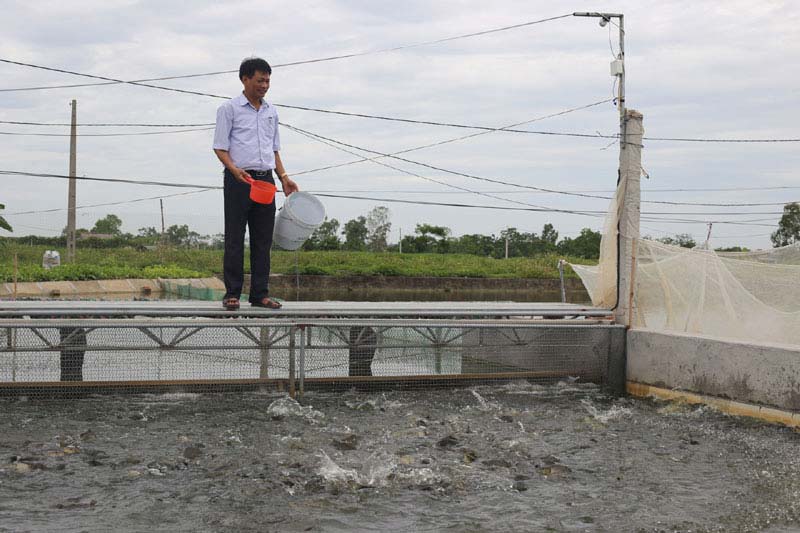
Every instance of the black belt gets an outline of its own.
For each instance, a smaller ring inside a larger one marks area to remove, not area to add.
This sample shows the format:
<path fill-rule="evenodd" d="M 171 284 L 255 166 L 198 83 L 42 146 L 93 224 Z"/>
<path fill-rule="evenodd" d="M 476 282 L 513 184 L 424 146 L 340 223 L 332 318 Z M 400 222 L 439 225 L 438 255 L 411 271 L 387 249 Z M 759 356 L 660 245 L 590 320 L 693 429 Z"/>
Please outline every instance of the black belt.
<path fill-rule="evenodd" d="M 271 176 L 272 172 L 272 170 L 251 170 L 245 169 L 245 172 L 252 176 Z"/>

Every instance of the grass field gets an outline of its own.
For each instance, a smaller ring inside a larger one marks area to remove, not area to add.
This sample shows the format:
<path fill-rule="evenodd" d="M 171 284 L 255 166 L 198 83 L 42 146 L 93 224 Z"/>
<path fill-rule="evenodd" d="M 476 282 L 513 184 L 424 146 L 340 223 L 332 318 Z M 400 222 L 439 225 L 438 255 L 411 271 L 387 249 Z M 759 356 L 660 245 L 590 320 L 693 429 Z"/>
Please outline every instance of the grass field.
<path fill-rule="evenodd" d="M 272 273 L 295 273 L 295 259 L 300 274 L 342 276 L 357 275 L 412 276 L 499 278 L 558 278 L 557 263 L 560 256 L 550 255 L 528 258 L 497 259 L 470 255 L 448 254 L 407 254 L 333 251 L 327 252 L 296 252 L 275 251 L 272 255 Z M 222 251 L 172 248 L 155 251 L 138 251 L 132 248 L 96 249 L 77 249 L 77 262 L 49 270 L 41 268 L 42 255 L 48 246 L 29 246 L 16 243 L 0 244 L 0 281 L 11 282 L 14 277 L 14 255 L 18 256 L 18 281 L 38 281 L 143 278 L 185 278 L 213 276 L 222 270 Z M 564 257 L 569 261 L 580 263 L 592 262 L 584 259 Z M 249 273 L 249 258 L 245 258 L 245 270 Z M 62 262 L 67 251 L 61 249 Z M 569 268 L 566 275 L 576 277 Z"/>

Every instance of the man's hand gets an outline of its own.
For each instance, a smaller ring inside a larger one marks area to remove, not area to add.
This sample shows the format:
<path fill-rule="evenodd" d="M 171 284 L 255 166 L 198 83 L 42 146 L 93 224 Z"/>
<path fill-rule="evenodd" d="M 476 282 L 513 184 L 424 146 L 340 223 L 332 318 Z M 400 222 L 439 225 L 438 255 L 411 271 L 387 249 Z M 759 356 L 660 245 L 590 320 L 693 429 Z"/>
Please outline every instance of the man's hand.
<path fill-rule="evenodd" d="M 284 174 L 284 177 L 281 178 L 282 188 L 284 193 L 287 197 L 294 192 L 299 191 L 299 187 L 294 181 L 289 178 L 287 174 Z"/>
<path fill-rule="evenodd" d="M 245 170 L 235 167 L 235 170 L 231 170 L 231 172 L 235 178 L 239 181 L 243 183 L 250 184 L 252 178 Z"/>

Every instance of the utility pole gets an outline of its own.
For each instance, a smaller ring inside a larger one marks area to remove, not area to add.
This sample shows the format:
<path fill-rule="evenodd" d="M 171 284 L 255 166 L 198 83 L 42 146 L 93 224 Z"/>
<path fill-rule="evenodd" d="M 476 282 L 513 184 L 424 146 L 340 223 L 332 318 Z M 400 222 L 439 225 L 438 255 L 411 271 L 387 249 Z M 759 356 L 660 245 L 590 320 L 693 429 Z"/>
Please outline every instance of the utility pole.
<path fill-rule="evenodd" d="M 69 175 L 68 199 L 67 242 L 67 261 L 71 263 L 75 263 L 76 234 L 76 166 L 77 108 L 77 102 L 73 99 L 71 102 L 71 123 L 70 146 Z"/>
<path fill-rule="evenodd" d="M 158 242 L 157 248 L 159 253 L 159 259 L 163 262 L 164 247 L 166 243 L 165 238 L 166 238 L 165 231 L 165 220 L 164 213 L 163 198 L 158 199 L 160 203 L 161 219 L 161 223 L 162 229 L 160 238 Z"/>
<path fill-rule="evenodd" d="M 159 199 L 160 203 L 161 218 L 162 234 L 162 240 L 165 233 L 165 221 L 164 212 L 163 199 Z"/>
<path fill-rule="evenodd" d="M 616 197 L 618 221 L 617 225 L 616 246 L 617 255 L 616 266 L 617 271 L 616 296 L 613 308 L 616 322 L 630 327 L 633 320 L 633 307 L 635 303 L 635 286 L 636 258 L 640 229 L 640 197 L 641 156 L 643 129 L 643 117 L 641 113 L 626 108 L 625 95 L 625 77 L 624 16 L 620 13 L 586 12 L 574 12 L 574 16 L 600 18 L 599 24 L 602 28 L 611 23 L 618 27 L 619 39 L 619 52 L 610 66 L 610 74 L 617 78 L 617 105 L 619 113 L 620 143 L 619 166 Z M 603 303 L 610 305 L 609 298 L 603 298 Z M 605 235 L 604 238 L 613 238 L 613 235 Z"/>
<path fill-rule="evenodd" d="M 713 222 L 708 222 L 707 224 L 708 228 L 707 237 L 704 246 L 705 249 L 708 250 L 710 249 L 710 239 L 712 231 Z"/>
<path fill-rule="evenodd" d="M 610 63 L 610 75 L 618 77 L 617 98 L 617 106 L 619 111 L 620 123 L 620 148 L 625 149 L 627 142 L 626 142 L 625 88 L 624 41 L 625 32 L 624 29 L 624 15 L 617 13 L 585 12 L 574 12 L 572 16 L 583 17 L 595 17 L 601 19 L 599 23 L 601 27 L 605 27 L 613 18 L 619 21 L 614 24 L 618 27 L 619 39 L 619 52 L 616 59 Z"/>
<path fill-rule="evenodd" d="M 508 235 L 506 235 L 505 240 L 505 259 L 508 259 L 509 255 L 509 240 Z"/>

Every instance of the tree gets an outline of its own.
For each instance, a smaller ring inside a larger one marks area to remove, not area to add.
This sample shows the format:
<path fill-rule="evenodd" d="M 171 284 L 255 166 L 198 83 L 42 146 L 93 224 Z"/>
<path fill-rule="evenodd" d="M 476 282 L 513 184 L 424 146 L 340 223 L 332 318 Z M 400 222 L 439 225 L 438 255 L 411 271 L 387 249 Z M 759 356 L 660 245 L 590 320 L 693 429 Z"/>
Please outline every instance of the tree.
<path fill-rule="evenodd" d="M 540 239 L 544 243 L 552 246 L 552 248 L 555 248 L 558 238 L 558 232 L 555 230 L 553 225 L 549 223 L 544 225 Z"/>
<path fill-rule="evenodd" d="M 374 208 L 368 213 L 366 218 L 367 234 L 367 247 L 370 251 L 377 252 L 382 252 L 386 250 L 388 244 L 387 240 L 389 232 L 391 228 L 391 222 L 389 221 L 390 211 L 387 207 L 379 206 Z"/>
<path fill-rule="evenodd" d="M 496 245 L 494 236 L 488 236 L 480 234 L 468 234 L 452 240 L 451 252 L 458 253 L 469 254 L 488 257 L 493 255 Z"/>
<path fill-rule="evenodd" d="M 588 228 L 583 228 L 579 236 L 573 239 L 567 237 L 558 243 L 558 251 L 565 255 L 574 256 L 591 259 L 595 259 L 599 257 L 601 240 L 602 236 L 600 232 L 596 232 Z"/>
<path fill-rule="evenodd" d="M 536 244 L 540 241 L 535 233 L 529 233 L 519 232 L 514 226 L 501 231 L 500 236 L 497 242 L 497 247 L 495 253 L 495 257 L 505 257 L 505 252 L 506 240 L 508 243 L 508 257 L 521 257 L 534 255 L 536 251 Z"/>
<path fill-rule="evenodd" d="M 142 227 L 137 230 L 137 236 L 147 238 L 154 238 L 160 236 L 160 232 L 157 231 L 156 228 L 151 226 L 152 227 Z"/>
<path fill-rule="evenodd" d="M 340 224 L 338 220 L 334 218 L 329 220 L 326 218 L 314 231 L 307 241 L 303 245 L 303 250 L 338 250 L 341 244 L 338 235 L 339 228 Z"/>
<path fill-rule="evenodd" d="M 121 233 L 122 220 L 114 214 L 110 214 L 103 218 L 98 220 L 97 220 L 91 231 L 96 234 L 105 234 L 119 236 Z"/>
<path fill-rule="evenodd" d="M 442 226 L 438 226 L 422 223 L 415 226 L 415 235 L 408 235 L 402 239 L 403 252 L 414 253 L 447 253 L 450 248 L 450 242 L 448 239 L 450 232 L 449 228 Z"/>
<path fill-rule="evenodd" d="M 13 230 L 12 228 L 5 219 L 1 216 L 0 217 L 0 228 L 1 228 L 7 231 L 12 232 Z M 4 204 L 0 204 L 0 211 L 5 209 L 5 205 Z"/>
<path fill-rule="evenodd" d="M 785 204 L 783 214 L 778 224 L 778 230 L 771 235 L 771 239 L 774 247 L 781 247 L 800 242 L 800 204 L 794 203 Z"/>
<path fill-rule="evenodd" d="M 165 234 L 168 242 L 173 245 L 180 246 L 197 246 L 199 243 L 200 235 L 196 232 L 189 230 L 188 225 L 172 225 L 166 229 Z"/>
<path fill-rule="evenodd" d="M 683 247 L 686 248 L 693 248 L 696 246 L 696 242 L 690 234 L 677 234 L 673 237 L 663 237 L 656 240 L 665 244 Z"/>
<path fill-rule="evenodd" d="M 366 246 L 366 240 L 368 232 L 366 218 L 363 216 L 359 216 L 358 218 L 350 220 L 344 225 L 342 233 L 345 237 L 345 241 L 342 247 L 346 250 L 355 251 L 365 250 Z"/>

